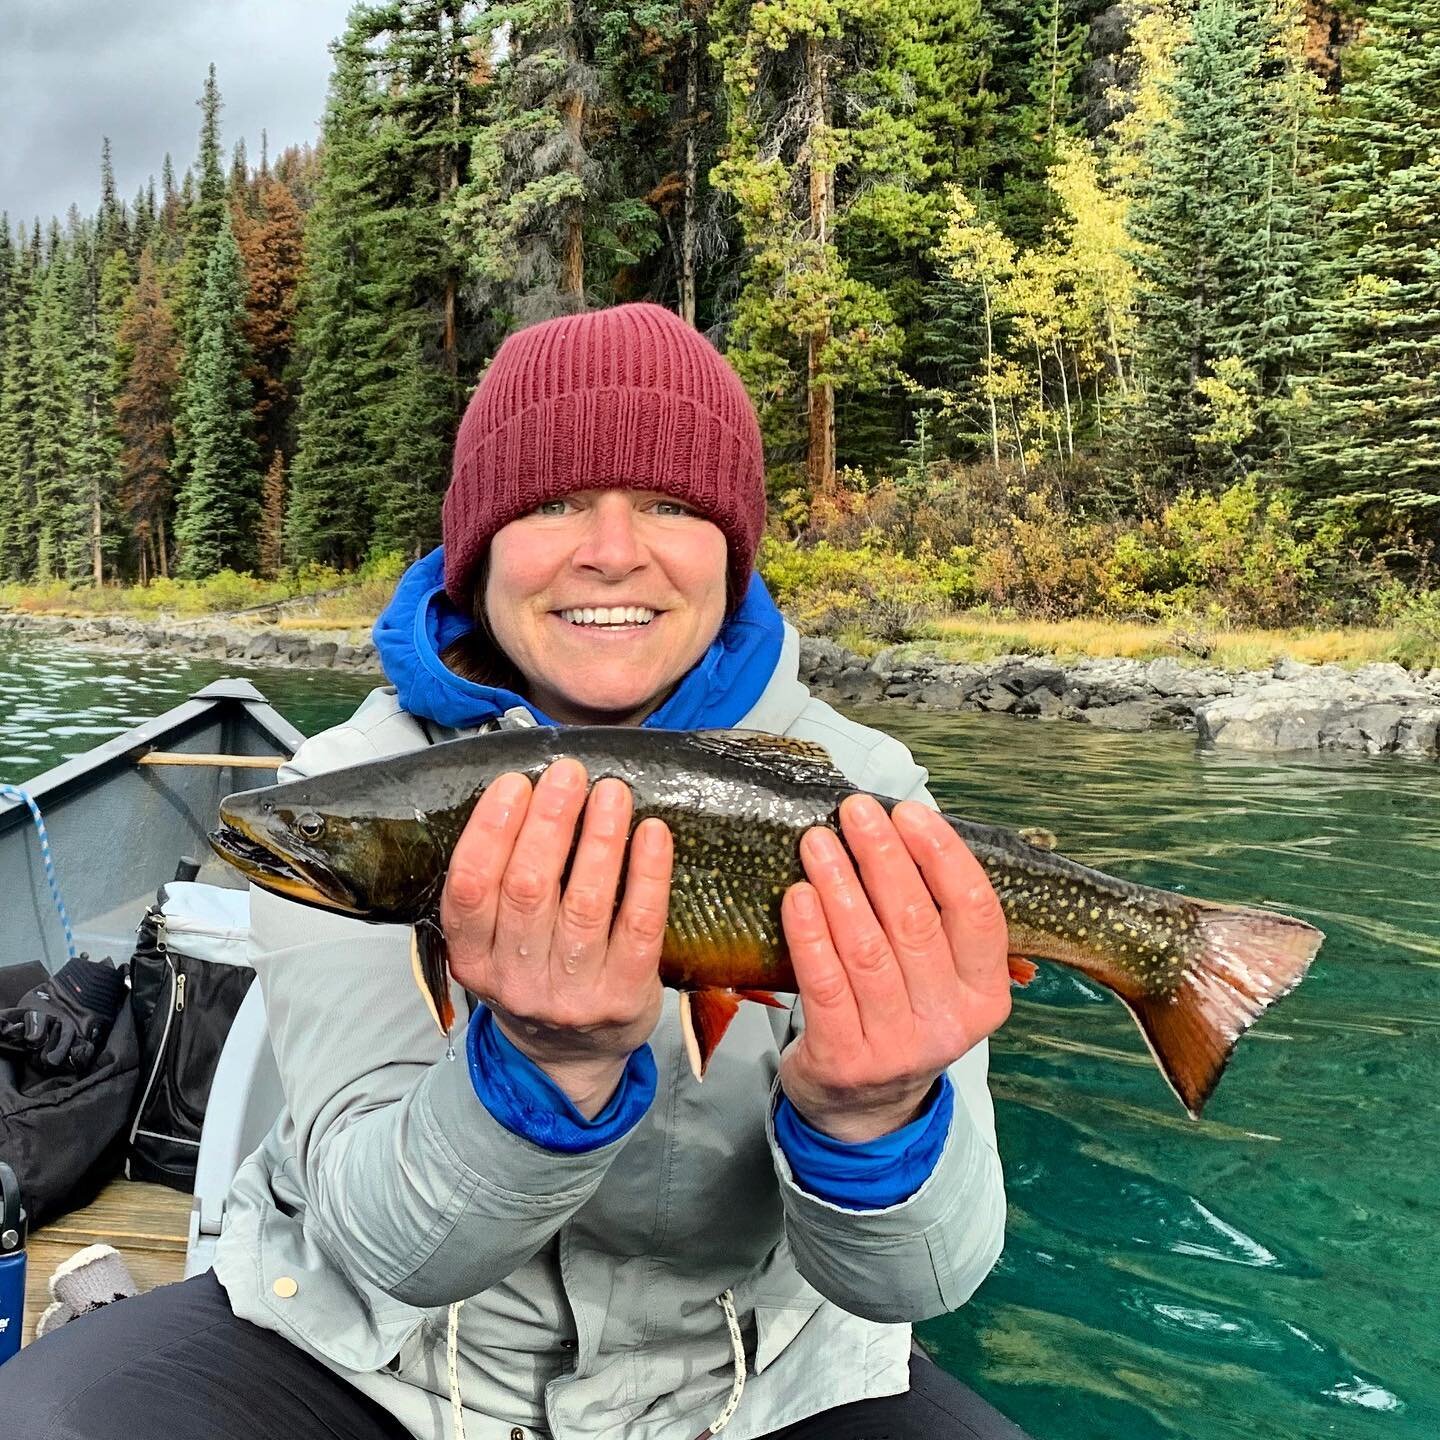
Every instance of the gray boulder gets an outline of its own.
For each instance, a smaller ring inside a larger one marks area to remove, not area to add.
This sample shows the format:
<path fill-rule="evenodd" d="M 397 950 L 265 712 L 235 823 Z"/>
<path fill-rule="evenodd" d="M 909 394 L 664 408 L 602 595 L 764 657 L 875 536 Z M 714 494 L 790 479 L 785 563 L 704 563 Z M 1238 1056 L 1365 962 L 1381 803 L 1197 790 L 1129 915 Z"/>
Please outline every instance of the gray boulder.
<path fill-rule="evenodd" d="M 1090 707 L 1078 713 L 1077 718 L 1099 728 L 1123 732 L 1137 732 L 1150 730 L 1156 717 L 1156 707 L 1151 703 L 1141 700 L 1131 700 L 1112 705 Z"/>
<path fill-rule="evenodd" d="M 1200 742 L 1237 749 L 1255 751 L 1312 750 L 1319 748 L 1320 733 L 1332 716 L 1333 707 L 1325 703 L 1306 702 L 1300 695 L 1241 695 L 1218 698 L 1196 711 L 1197 735 Z"/>
<path fill-rule="evenodd" d="M 1440 757 L 1440 708 L 1427 707 L 1403 711 L 1397 730 L 1394 749 L 1397 754 L 1434 760 Z"/>
<path fill-rule="evenodd" d="M 1395 704 L 1378 703 L 1369 705 L 1346 706 L 1331 713 L 1322 723 L 1318 738 L 1318 748 L 1359 751 L 1371 754 L 1388 753 L 1396 748 L 1400 723 L 1406 713 L 1403 707 Z"/>

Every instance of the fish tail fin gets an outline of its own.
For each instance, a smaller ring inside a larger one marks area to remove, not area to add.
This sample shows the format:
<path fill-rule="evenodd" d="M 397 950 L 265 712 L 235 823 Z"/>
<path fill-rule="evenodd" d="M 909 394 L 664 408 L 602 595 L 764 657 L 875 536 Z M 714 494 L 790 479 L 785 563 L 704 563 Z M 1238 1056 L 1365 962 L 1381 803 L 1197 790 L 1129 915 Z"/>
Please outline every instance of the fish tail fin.
<path fill-rule="evenodd" d="M 1294 988 L 1304 976 L 1325 936 L 1313 926 L 1285 915 L 1195 899 L 1200 947 L 1173 989 L 1166 995 L 1126 999 L 1167 1081 L 1193 1118 L 1198 1118 L 1241 1036 L 1271 1004 Z"/>

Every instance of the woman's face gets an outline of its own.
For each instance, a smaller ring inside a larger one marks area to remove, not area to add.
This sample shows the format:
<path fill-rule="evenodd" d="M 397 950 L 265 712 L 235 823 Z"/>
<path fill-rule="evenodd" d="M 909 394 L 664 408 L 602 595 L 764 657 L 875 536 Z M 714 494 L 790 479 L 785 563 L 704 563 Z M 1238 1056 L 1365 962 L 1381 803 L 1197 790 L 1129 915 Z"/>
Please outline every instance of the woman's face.
<path fill-rule="evenodd" d="M 552 718 L 567 724 L 637 724 L 660 704 L 679 679 L 700 659 L 716 636 L 725 616 L 727 549 L 721 529 L 677 500 L 646 490 L 603 489 L 582 491 L 545 503 L 499 530 L 490 542 L 484 603 L 488 625 L 496 642 L 525 679 L 528 698 Z"/>

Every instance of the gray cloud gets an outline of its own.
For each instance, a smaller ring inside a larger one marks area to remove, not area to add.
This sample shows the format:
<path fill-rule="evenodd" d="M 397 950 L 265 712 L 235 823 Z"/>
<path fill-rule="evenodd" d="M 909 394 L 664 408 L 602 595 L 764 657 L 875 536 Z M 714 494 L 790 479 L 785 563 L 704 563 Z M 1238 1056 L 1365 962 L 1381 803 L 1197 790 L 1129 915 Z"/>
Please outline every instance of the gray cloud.
<path fill-rule="evenodd" d="M 258 156 L 262 129 L 267 131 L 272 155 L 286 145 L 317 139 L 330 67 L 329 42 L 341 33 L 351 0 L 42 0 L 0 0 L 0 208 L 16 222 L 65 214 L 72 202 L 87 214 L 98 205 L 101 136 L 110 136 L 120 194 L 128 200 L 152 173 L 158 179 L 164 154 L 171 153 L 178 178 L 195 159 L 200 116 L 196 105 L 210 61 L 214 61 L 224 105 L 220 121 L 226 153 L 243 136 L 253 161 Z"/>

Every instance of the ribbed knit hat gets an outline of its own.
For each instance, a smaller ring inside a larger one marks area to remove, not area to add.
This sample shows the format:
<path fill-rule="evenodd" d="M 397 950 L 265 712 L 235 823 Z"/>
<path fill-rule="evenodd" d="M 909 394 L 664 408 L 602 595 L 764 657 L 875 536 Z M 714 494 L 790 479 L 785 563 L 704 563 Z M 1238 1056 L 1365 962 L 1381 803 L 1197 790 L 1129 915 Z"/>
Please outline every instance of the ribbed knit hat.
<path fill-rule="evenodd" d="M 467 407 L 457 435 L 452 477 L 444 502 L 445 586 L 451 601 L 468 612 L 474 580 L 488 543 L 498 530 L 543 502 L 583 489 L 613 486 L 659 491 L 686 502 L 717 525 L 727 538 L 731 602 L 737 605 L 749 582 L 764 523 L 765 491 L 762 441 L 753 405 L 738 375 L 707 339 L 667 309 L 651 303 L 634 303 L 535 324 L 504 340 Z"/>

